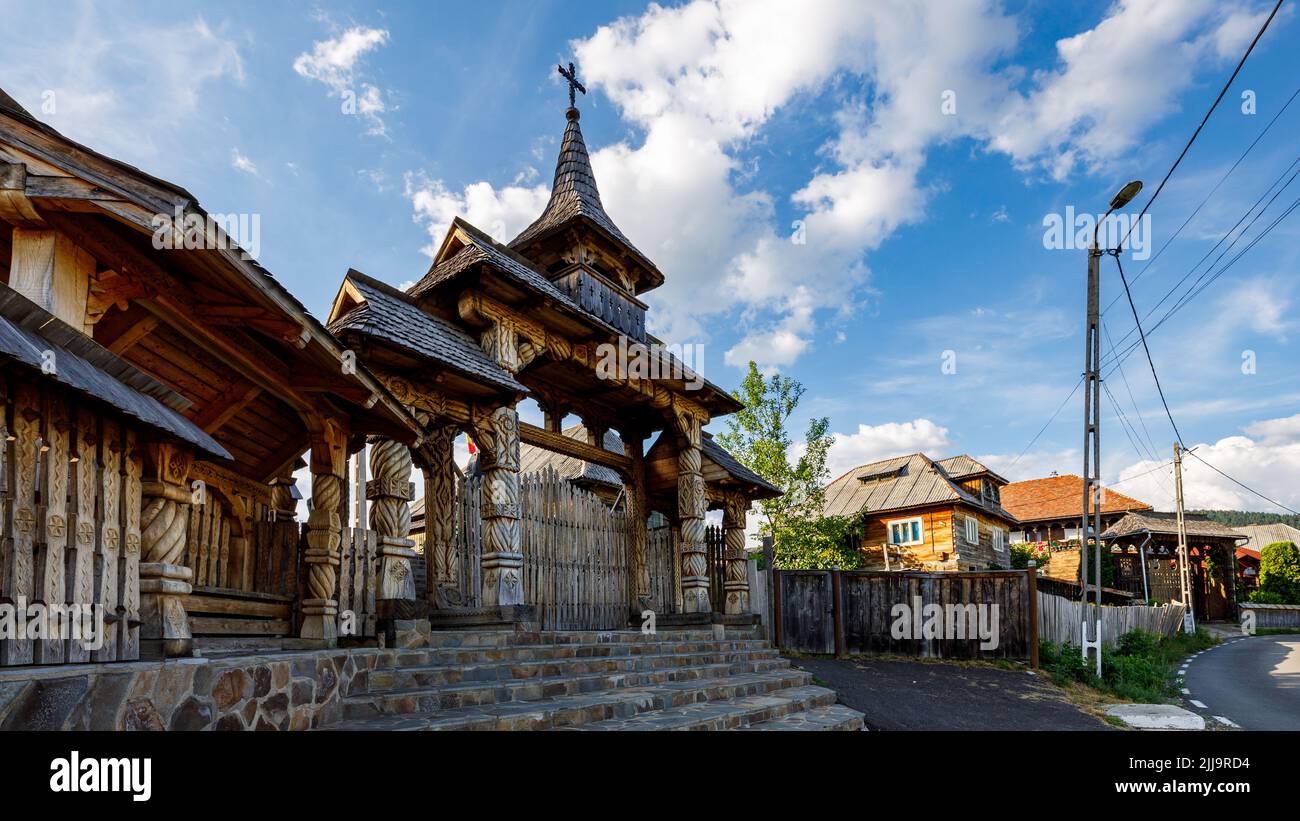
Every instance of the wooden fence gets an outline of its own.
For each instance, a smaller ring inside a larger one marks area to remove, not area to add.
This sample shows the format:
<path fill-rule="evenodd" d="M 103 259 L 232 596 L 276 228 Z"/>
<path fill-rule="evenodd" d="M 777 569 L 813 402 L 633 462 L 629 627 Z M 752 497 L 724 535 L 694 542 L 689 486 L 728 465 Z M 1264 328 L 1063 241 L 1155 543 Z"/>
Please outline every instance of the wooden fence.
<path fill-rule="evenodd" d="M 835 655 L 884 653 L 937 658 L 1031 658 L 1035 647 L 1035 614 L 1029 606 L 1033 583 L 1025 571 L 913 572 L 778 570 L 774 571 L 775 639 L 782 650 Z"/>
<path fill-rule="evenodd" d="M 680 611 L 679 563 L 676 561 L 672 527 L 666 523 L 648 529 L 646 549 L 650 591 L 650 608 L 657 613 L 676 613 Z"/>
<path fill-rule="evenodd" d="M 345 620 L 350 612 L 352 635 L 357 636 L 375 636 L 377 627 L 376 579 L 379 568 L 377 537 L 374 531 L 358 528 L 342 528 L 338 603 L 340 635 L 344 634 Z"/>
<path fill-rule="evenodd" d="M 1100 608 L 1101 616 L 1102 642 L 1108 646 L 1115 646 L 1119 636 L 1136 629 L 1142 629 L 1163 637 L 1174 635 L 1182 624 L 1184 605 L 1180 603 L 1170 603 L 1158 606 L 1112 606 L 1104 605 Z M 1038 629 L 1040 638 L 1057 643 L 1068 643 L 1080 647 L 1082 623 L 1085 617 L 1085 605 L 1060 596 L 1038 592 Z"/>
<path fill-rule="evenodd" d="M 535 608 L 543 629 L 605 630 L 626 627 L 630 613 L 628 547 L 630 524 L 625 512 L 612 510 L 597 496 L 575 486 L 550 469 L 521 476 L 521 538 L 524 557 L 523 602 Z M 480 605 L 480 559 L 482 552 L 482 477 L 467 477 L 458 484 L 457 537 L 460 587 L 463 603 L 470 607 Z"/>
<path fill-rule="evenodd" d="M 73 634 L 41 639 L 14 638 L 0 641 L 0 666 L 129 660 L 139 658 L 139 564 L 141 540 L 142 463 L 135 431 L 86 407 L 71 405 L 62 391 L 9 376 L 0 382 L 0 454 L 0 601 L 15 607 L 39 602 L 48 606 L 76 605 L 104 615 L 104 638 L 100 649 L 91 649 Z"/>

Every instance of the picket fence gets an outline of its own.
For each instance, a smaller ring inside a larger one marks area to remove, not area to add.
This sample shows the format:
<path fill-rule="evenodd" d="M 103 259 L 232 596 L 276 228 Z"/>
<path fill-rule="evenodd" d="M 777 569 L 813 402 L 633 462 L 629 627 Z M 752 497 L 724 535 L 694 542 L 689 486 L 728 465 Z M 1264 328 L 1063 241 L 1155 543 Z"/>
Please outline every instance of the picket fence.
<path fill-rule="evenodd" d="M 1184 605 L 1180 603 L 1169 603 L 1157 606 L 1101 606 L 1100 611 L 1103 644 L 1114 647 L 1120 635 L 1139 629 L 1164 637 L 1173 636 L 1182 625 Z M 1077 646 L 1081 645 L 1081 628 L 1085 615 L 1084 604 L 1056 595 L 1038 592 L 1038 635 L 1040 639 L 1058 643 L 1067 643 Z"/>

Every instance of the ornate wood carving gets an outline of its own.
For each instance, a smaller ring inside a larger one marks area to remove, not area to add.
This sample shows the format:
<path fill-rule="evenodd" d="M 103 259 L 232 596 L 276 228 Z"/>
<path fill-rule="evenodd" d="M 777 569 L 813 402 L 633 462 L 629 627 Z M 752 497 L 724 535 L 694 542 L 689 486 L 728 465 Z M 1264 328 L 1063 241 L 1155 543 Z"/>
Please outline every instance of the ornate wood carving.
<path fill-rule="evenodd" d="M 410 539 L 411 517 L 409 502 L 411 495 L 410 479 L 413 463 L 409 448 L 394 440 L 382 439 L 371 443 L 369 465 L 373 478 L 367 486 L 366 498 L 372 501 L 369 514 L 369 527 L 377 534 L 380 559 L 377 598 L 381 600 L 415 600 L 415 588 L 411 566 L 414 542 Z"/>
<path fill-rule="evenodd" d="M 748 581 L 746 565 L 745 536 L 746 513 L 750 503 L 742 496 L 730 493 L 724 501 L 724 558 L 726 564 L 724 586 L 724 612 L 728 614 L 743 614 L 750 613 Z"/>
<path fill-rule="evenodd" d="M 701 473 L 701 420 L 694 414 L 675 408 L 673 418 L 679 443 L 678 458 L 678 519 L 681 535 L 681 581 L 684 613 L 711 613 L 707 559 L 704 542 L 706 500 L 704 479 Z"/>

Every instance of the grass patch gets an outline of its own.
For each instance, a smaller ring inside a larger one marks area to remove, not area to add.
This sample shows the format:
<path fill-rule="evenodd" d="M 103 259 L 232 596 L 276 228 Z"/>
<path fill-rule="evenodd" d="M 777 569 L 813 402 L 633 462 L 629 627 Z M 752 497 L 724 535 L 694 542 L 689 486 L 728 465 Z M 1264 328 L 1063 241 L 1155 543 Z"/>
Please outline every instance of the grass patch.
<path fill-rule="evenodd" d="M 1300 628 L 1256 628 L 1253 634 L 1258 636 L 1269 635 L 1295 635 L 1300 634 Z"/>
<path fill-rule="evenodd" d="M 1179 633 L 1171 637 L 1163 638 L 1139 629 L 1121 636 L 1115 648 L 1102 648 L 1102 675 L 1098 677 L 1092 664 L 1084 660 L 1078 646 L 1040 642 L 1040 666 L 1060 686 L 1082 685 L 1124 701 L 1156 703 L 1172 700 L 1178 695 L 1176 671 L 1181 660 L 1190 654 L 1218 644 L 1220 640 L 1199 627 L 1194 634 Z"/>

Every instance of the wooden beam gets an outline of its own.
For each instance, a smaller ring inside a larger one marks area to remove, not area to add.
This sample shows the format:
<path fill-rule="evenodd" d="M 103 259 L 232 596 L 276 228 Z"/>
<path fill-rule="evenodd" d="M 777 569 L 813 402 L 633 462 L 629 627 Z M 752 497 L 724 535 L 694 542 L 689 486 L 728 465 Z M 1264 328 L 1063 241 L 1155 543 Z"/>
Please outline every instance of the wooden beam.
<path fill-rule="evenodd" d="M 519 423 L 520 437 L 524 443 L 614 469 L 624 476 L 631 471 L 631 460 L 625 455 L 594 446 L 585 442 L 526 423 Z"/>
<path fill-rule="evenodd" d="M 158 327 L 160 323 L 159 318 L 150 314 L 145 316 L 129 327 L 111 342 L 107 346 L 110 351 L 118 355 L 122 355 Z"/>
<path fill-rule="evenodd" d="M 190 420 L 211 435 L 258 397 L 262 391 L 260 387 L 245 380 L 240 380 L 233 383 L 216 399 Z"/>

